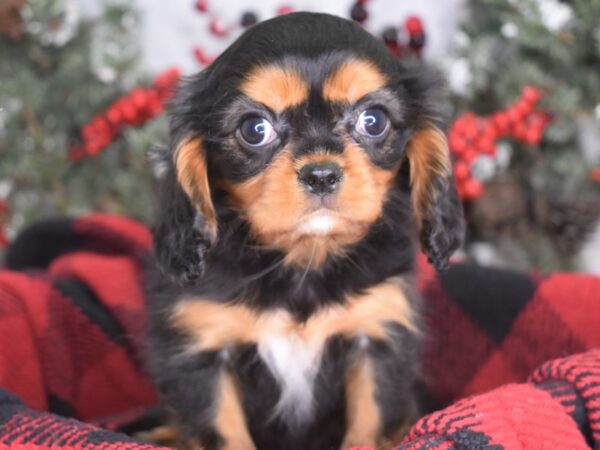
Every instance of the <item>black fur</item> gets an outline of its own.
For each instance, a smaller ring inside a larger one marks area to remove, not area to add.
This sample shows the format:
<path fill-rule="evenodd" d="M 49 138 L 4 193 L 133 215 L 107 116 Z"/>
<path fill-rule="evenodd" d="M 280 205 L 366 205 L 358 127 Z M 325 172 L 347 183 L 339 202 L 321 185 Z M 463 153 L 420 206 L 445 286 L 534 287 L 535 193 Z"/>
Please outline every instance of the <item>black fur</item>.
<path fill-rule="evenodd" d="M 428 213 L 421 226 L 420 240 L 423 251 L 427 254 L 428 260 L 438 270 L 443 270 L 447 268 L 450 256 L 461 246 L 464 235 L 465 227 L 461 204 L 454 186 L 453 178 L 442 180 L 435 180 L 437 194 L 429 209 Z"/>
<path fill-rule="evenodd" d="M 282 423 L 267 420 L 279 393 L 276 382 L 251 345 L 229 349 L 227 356 L 214 351 L 187 357 L 181 355 L 187 339 L 169 327 L 167 318 L 176 299 L 184 295 L 202 297 L 226 303 L 239 298 L 256 310 L 288 309 L 301 322 L 324 306 L 344 302 L 347 295 L 358 293 L 393 276 L 411 276 L 418 232 L 411 206 L 408 164 L 404 164 L 389 193 L 380 219 L 372 225 L 364 239 L 346 249 L 344 256 L 331 256 L 316 269 L 282 265 L 283 252 L 258 246 L 242 214 L 229 206 L 224 192 L 211 185 L 219 225 L 218 238 L 213 244 L 202 231 L 204 218 L 199 215 L 177 182 L 172 162 L 162 184 L 154 230 L 158 271 L 152 262 L 148 268 L 150 317 L 150 369 L 166 403 L 173 408 L 187 435 L 200 439 L 207 449 L 216 449 L 224 442 L 210 424 L 216 379 L 221 369 L 234 372 L 243 392 L 244 407 L 252 437 L 259 449 L 332 448 L 339 446 L 345 429 L 342 377 L 357 349 L 357 341 L 334 337 L 328 342 L 315 389 L 315 397 L 319 400 L 313 421 L 301 430 L 290 431 Z M 237 145 L 231 137 L 245 111 L 259 108 L 238 94 L 237 88 L 246 73 L 260 63 L 276 62 L 294 67 L 315 85 L 351 54 L 371 60 L 391 79 L 387 87 L 363 102 L 385 102 L 394 130 L 384 143 L 375 144 L 353 135 L 375 165 L 387 170 L 406 158 L 404 150 L 413 132 L 438 120 L 434 93 L 440 81 L 425 70 L 404 68 L 381 43 L 353 22 L 322 14 L 294 13 L 258 24 L 248 31 L 203 72 L 189 79 L 182 87 L 171 108 L 171 154 L 184 137 L 197 136 L 203 140 L 210 175 L 235 182 L 245 181 L 264 169 L 286 139 L 294 142 L 294 156 L 322 147 L 333 153 L 344 151 L 339 139 L 328 125 L 343 112 L 340 107 L 311 96 L 305 109 L 289 110 L 286 121 L 277 124 L 280 137 L 259 155 Z M 366 350 L 374 363 L 385 432 L 390 432 L 414 412 L 415 384 L 417 373 L 417 336 L 404 329 L 392 329 L 392 343 L 375 342 Z M 436 266 L 442 268 L 459 244 L 463 230 L 462 213 L 451 179 L 439 180 L 435 202 L 421 230 L 421 246 Z M 417 295 L 408 293 L 414 309 L 418 311 Z M 269 110 L 265 114 L 277 120 Z"/>

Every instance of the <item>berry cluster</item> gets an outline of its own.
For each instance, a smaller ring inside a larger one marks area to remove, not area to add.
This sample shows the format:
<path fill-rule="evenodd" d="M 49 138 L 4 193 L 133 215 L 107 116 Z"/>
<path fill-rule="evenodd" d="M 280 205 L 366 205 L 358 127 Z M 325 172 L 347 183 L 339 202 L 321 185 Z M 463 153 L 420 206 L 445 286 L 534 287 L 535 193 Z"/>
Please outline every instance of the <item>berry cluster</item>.
<path fill-rule="evenodd" d="M 137 126 L 159 115 L 163 110 L 165 101 L 171 97 L 174 89 L 178 83 L 180 74 L 178 69 L 169 69 L 156 77 L 151 87 L 145 88 L 139 87 L 113 102 L 105 111 L 94 116 L 81 130 L 81 143 L 74 146 L 69 150 L 69 159 L 76 162 L 86 156 L 96 156 L 118 136 L 124 126 L 129 125 Z"/>
<path fill-rule="evenodd" d="M 424 26 L 422 20 L 418 17 L 413 15 L 406 18 L 403 27 L 398 27 L 390 26 L 385 29 L 382 36 L 385 44 L 392 53 L 398 57 L 402 57 L 411 54 L 420 55 L 425 43 L 426 38 Z"/>
<path fill-rule="evenodd" d="M 398 57 L 403 57 L 411 54 L 420 55 L 421 51 L 425 44 L 426 37 L 422 20 L 416 16 L 409 16 L 401 27 L 390 26 L 384 29 L 382 35 L 383 40 L 392 53 Z M 248 28 L 259 22 L 259 18 L 254 11 L 245 11 L 242 15 L 238 24 L 228 24 L 210 11 L 208 0 L 196 0 L 195 8 L 199 13 L 210 15 L 209 28 L 210 32 L 217 37 L 226 37 L 239 27 Z M 350 10 L 350 17 L 355 21 L 363 25 L 369 16 L 366 6 L 369 0 L 356 0 Z M 207 67 L 217 56 L 207 54 L 201 47 L 197 46 L 193 49 L 195 58 L 201 66 Z M 285 4 L 277 8 L 276 15 L 283 15 L 295 11 L 292 6 Z"/>
<path fill-rule="evenodd" d="M 209 31 L 215 36 L 225 38 L 239 26 L 237 24 L 228 24 L 223 20 L 210 12 L 209 4 L 208 0 L 197 0 L 195 3 L 195 8 L 199 13 L 208 14 L 211 16 L 209 23 Z M 252 11 L 245 11 L 242 15 L 239 21 L 239 25 L 243 28 L 249 28 L 260 21 L 256 13 Z M 194 55 L 199 64 L 203 66 L 209 65 L 215 58 L 215 56 L 207 54 L 202 48 L 197 46 L 193 49 Z M 276 15 L 283 15 L 294 11 L 293 7 L 284 4 L 278 7 L 276 11 Z"/>
<path fill-rule="evenodd" d="M 460 198 L 464 200 L 473 200 L 479 197 L 483 191 L 483 183 L 474 176 L 471 169 L 474 161 L 481 155 L 496 157 L 496 142 L 501 139 L 511 137 L 517 141 L 530 145 L 536 145 L 540 143 L 544 131 L 550 120 L 549 114 L 535 107 L 544 94 L 537 88 L 532 86 L 526 86 L 522 91 L 520 98 L 507 108 L 489 116 L 481 117 L 469 112 L 458 117 L 453 123 L 449 132 L 449 146 L 455 158 L 454 163 L 454 173 Z"/>
<path fill-rule="evenodd" d="M 411 53 L 419 55 L 425 43 L 425 33 L 422 20 L 418 17 L 413 15 L 406 18 L 402 27 L 391 26 L 384 29 L 382 35 L 384 42 L 391 52 L 399 58 Z M 350 15 L 353 20 L 362 24 L 368 19 L 368 12 L 366 8 L 366 4 L 369 0 L 357 0 L 351 8 Z"/>

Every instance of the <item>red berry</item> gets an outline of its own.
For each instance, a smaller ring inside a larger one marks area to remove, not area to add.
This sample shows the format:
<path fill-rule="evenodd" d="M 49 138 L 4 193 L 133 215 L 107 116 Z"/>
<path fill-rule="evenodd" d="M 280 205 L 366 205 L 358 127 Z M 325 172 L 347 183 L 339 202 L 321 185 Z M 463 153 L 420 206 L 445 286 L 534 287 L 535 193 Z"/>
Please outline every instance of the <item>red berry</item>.
<path fill-rule="evenodd" d="M 471 112 L 466 112 L 457 119 L 457 122 L 461 122 L 465 124 L 467 124 L 475 122 L 477 118 L 477 115 Z"/>
<path fill-rule="evenodd" d="M 211 32 L 211 33 L 219 37 L 223 37 L 227 35 L 229 33 L 229 29 L 227 27 L 224 22 L 219 19 L 215 18 L 214 18 L 210 21 L 209 28 Z"/>
<path fill-rule="evenodd" d="M 521 96 L 522 100 L 532 105 L 536 103 L 541 99 L 542 95 L 541 91 L 535 86 L 528 85 L 523 88 Z"/>
<path fill-rule="evenodd" d="M 399 58 L 402 57 L 403 52 L 401 47 L 396 43 L 386 43 L 386 45 L 389 51 L 395 56 Z"/>
<path fill-rule="evenodd" d="M 524 140 L 527 144 L 532 145 L 537 145 L 540 143 L 542 136 L 542 132 L 541 128 L 529 128 L 526 133 L 525 136 Z"/>
<path fill-rule="evenodd" d="M 110 123 L 105 116 L 102 116 L 100 120 L 98 122 L 97 129 L 97 133 L 100 135 L 112 135 L 112 132 L 113 128 Z"/>
<path fill-rule="evenodd" d="M 539 111 L 534 111 L 529 117 L 528 123 L 530 127 L 535 128 L 543 129 L 545 126 L 547 122 L 547 118 L 545 114 L 543 112 Z"/>
<path fill-rule="evenodd" d="M 493 121 L 492 118 L 487 117 L 481 120 L 481 134 L 487 138 L 492 139 L 496 139 L 497 135 L 497 132 Z"/>
<path fill-rule="evenodd" d="M 522 100 L 521 100 L 516 103 L 515 107 L 522 118 L 526 117 L 527 116 L 532 113 L 533 109 L 533 105 Z"/>
<path fill-rule="evenodd" d="M 591 179 L 596 182 L 600 183 L 600 167 L 593 169 L 590 175 Z"/>
<path fill-rule="evenodd" d="M 71 161 L 76 162 L 80 160 L 84 157 L 84 150 L 82 146 L 81 145 L 77 145 L 70 148 L 68 154 L 68 159 Z"/>
<path fill-rule="evenodd" d="M 406 18 L 404 25 L 409 35 L 411 36 L 423 34 L 424 29 L 422 21 L 418 16 L 413 15 Z"/>
<path fill-rule="evenodd" d="M 214 59 L 214 57 L 212 57 L 204 53 L 201 49 L 197 48 L 194 50 L 195 56 L 196 58 L 201 65 L 206 66 L 210 65 Z"/>
<path fill-rule="evenodd" d="M 294 9 L 292 6 L 288 5 L 283 5 L 277 8 L 277 15 L 285 15 L 290 13 L 294 11 Z"/>
<path fill-rule="evenodd" d="M 474 140 L 479 134 L 479 129 L 477 123 L 474 123 L 467 126 L 464 133 L 466 138 L 469 140 Z"/>
<path fill-rule="evenodd" d="M 495 155 L 495 140 L 493 139 L 488 138 L 484 136 L 478 140 L 478 147 L 481 152 L 491 156 Z"/>
<path fill-rule="evenodd" d="M 88 122 L 82 129 L 81 132 L 81 137 L 86 141 L 92 139 L 95 133 L 94 128 L 92 124 L 92 122 Z"/>
<path fill-rule="evenodd" d="M 106 114 L 107 119 L 113 127 L 116 127 L 120 125 L 122 121 L 123 117 L 121 111 L 114 105 L 109 108 L 109 109 Z"/>
<path fill-rule="evenodd" d="M 516 140 L 524 141 L 526 139 L 527 131 L 527 127 L 524 122 L 519 122 L 514 125 L 512 129 L 512 134 Z"/>
<path fill-rule="evenodd" d="M 464 189 L 464 194 L 467 199 L 475 199 L 481 196 L 483 192 L 483 187 L 482 183 L 478 180 L 474 178 L 471 178 L 465 182 Z"/>
<path fill-rule="evenodd" d="M 463 154 L 463 158 L 466 162 L 470 164 L 471 163 L 477 158 L 478 154 L 478 152 L 472 147 L 470 147 L 465 150 Z"/>
<path fill-rule="evenodd" d="M 102 149 L 102 145 L 98 140 L 94 140 L 85 144 L 85 151 L 88 155 L 93 156 L 95 156 L 99 154 Z"/>
<path fill-rule="evenodd" d="M 476 123 L 477 117 L 475 114 L 468 112 L 470 113 L 465 113 L 458 117 L 454 122 L 452 126 L 452 130 L 463 134 L 467 127 L 472 124 Z"/>
<path fill-rule="evenodd" d="M 454 174 L 457 181 L 461 181 L 466 179 L 469 177 L 470 173 L 469 165 L 465 162 L 463 161 L 459 161 L 455 163 L 454 168 Z"/>
<path fill-rule="evenodd" d="M 522 112 L 518 110 L 515 106 L 510 106 L 506 111 L 506 115 L 511 125 L 512 126 L 521 121 L 523 117 Z"/>
<path fill-rule="evenodd" d="M 509 118 L 507 114 L 503 112 L 499 112 L 493 115 L 493 123 L 495 127 L 497 134 L 501 136 L 505 135 L 509 132 L 510 126 L 510 122 Z"/>
<path fill-rule="evenodd" d="M 457 154 L 461 154 L 467 149 L 467 145 L 466 141 L 463 137 L 456 133 L 451 133 L 449 137 L 449 144 L 451 151 Z"/>
<path fill-rule="evenodd" d="M 100 147 L 103 148 L 109 145 L 111 141 L 112 137 L 112 133 L 107 129 L 102 129 L 99 133 L 96 139 L 99 143 Z"/>
<path fill-rule="evenodd" d="M 158 87 L 169 87 L 173 86 L 177 84 L 181 75 L 181 71 L 177 68 L 172 68 L 163 72 L 156 76 L 153 84 Z"/>
<path fill-rule="evenodd" d="M 139 119 L 139 114 L 135 107 L 130 100 L 123 102 L 121 107 L 121 111 L 124 119 L 124 122 L 128 124 L 133 125 L 137 123 Z"/>
<path fill-rule="evenodd" d="M 155 90 L 151 90 L 153 91 L 149 91 L 148 100 L 148 115 L 151 117 L 155 117 L 163 111 L 164 107 L 158 92 Z"/>
<path fill-rule="evenodd" d="M 208 9 L 208 1 L 206 0 L 197 0 L 195 4 L 196 11 L 197 10 L 201 12 L 206 12 Z"/>
<path fill-rule="evenodd" d="M 198 47 L 197 46 L 194 50 L 194 55 L 197 60 L 201 65 L 205 66 L 209 64 L 210 64 L 210 60 L 209 56 L 204 53 L 203 50 Z"/>
<path fill-rule="evenodd" d="M 130 94 L 130 96 L 132 103 L 136 109 L 141 110 L 145 109 L 147 105 L 148 101 L 147 97 L 147 93 L 144 89 L 140 88 L 135 88 Z"/>

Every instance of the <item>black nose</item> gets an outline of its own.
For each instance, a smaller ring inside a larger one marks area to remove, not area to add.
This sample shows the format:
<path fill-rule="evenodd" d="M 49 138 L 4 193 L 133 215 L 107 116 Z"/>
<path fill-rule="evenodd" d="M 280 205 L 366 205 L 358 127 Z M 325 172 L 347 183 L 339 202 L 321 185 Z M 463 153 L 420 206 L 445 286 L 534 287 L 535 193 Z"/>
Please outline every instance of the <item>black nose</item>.
<path fill-rule="evenodd" d="M 303 184 L 310 193 L 321 196 L 332 193 L 339 185 L 342 178 L 342 169 L 336 164 L 332 162 L 328 162 L 324 163 L 315 163 L 305 165 L 298 173 L 300 183 Z"/>

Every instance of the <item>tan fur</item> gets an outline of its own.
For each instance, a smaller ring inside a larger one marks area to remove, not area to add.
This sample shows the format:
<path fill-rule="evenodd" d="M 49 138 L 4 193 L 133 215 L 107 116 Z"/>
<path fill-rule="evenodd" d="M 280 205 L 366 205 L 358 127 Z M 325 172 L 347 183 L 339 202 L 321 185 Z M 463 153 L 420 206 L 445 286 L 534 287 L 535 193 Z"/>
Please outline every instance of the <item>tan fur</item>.
<path fill-rule="evenodd" d="M 208 178 L 207 167 L 203 148 L 200 139 L 184 139 L 177 148 L 174 155 L 174 161 L 176 169 L 178 181 L 184 191 L 203 216 L 205 225 L 210 236 L 214 240 L 217 235 L 217 222 L 216 215 L 212 201 Z"/>
<path fill-rule="evenodd" d="M 132 435 L 135 439 L 161 446 L 166 446 L 184 449 L 189 447 L 184 442 L 181 431 L 177 426 L 171 425 L 161 425 L 147 431 L 138 432 Z"/>
<path fill-rule="evenodd" d="M 296 72 L 292 69 L 273 65 L 267 66 L 259 66 L 250 72 L 239 89 L 245 94 L 254 100 L 265 105 L 274 111 L 281 112 L 288 108 L 299 104 L 307 99 L 309 91 L 308 83 Z"/>
<path fill-rule="evenodd" d="M 336 102 L 353 103 L 370 93 L 384 87 L 388 81 L 387 77 L 371 62 L 361 59 L 350 59 L 342 64 L 333 74 L 326 79 L 323 85 L 323 97 L 327 100 Z"/>
<path fill-rule="evenodd" d="M 183 298 L 174 309 L 171 319 L 172 325 L 192 338 L 188 349 L 192 352 L 218 350 L 234 344 L 256 343 L 266 336 L 295 334 L 311 347 L 322 348 L 329 337 L 337 335 L 348 337 L 365 336 L 375 339 L 387 339 L 386 324 L 397 323 L 416 333 L 414 313 L 403 291 L 403 283 L 398 278 L 392 278 L 367 290 L 363 294 L 349 297 L 346 305 L 333 305 L 313 315 L 305 322 L 297 322 L 286 310 L 278 310 L 259 313 L 241 304 L 224 305 L 207 299 Z"/>
<path fill-rule="evenodd" d="M 410 163 L 410 179 L 412 191 L 412 202 L 418 221 L 420 224 L 434 198 L 436 191 L 433 187 L 435 181 L 445 180 L 451 175 L 451 164 L 447 141 L 443 132 L 436 127 L 432 127 L 417 131 L 412 137 L 408 147 L 407 153 Z"/>
<path fill-rule="evenodd" d="M 236 385 L 230 374 L 224 372 L 219 375 L 219 396 L 217 413 L 215 419 L 214 425 L 218 432 L 224 440 L 221 450 L 254 450 L 255 446 L 249 433 L 241 404 L 240 394 Z"/>
<path fill-rule="evenodd" d="M 347 142 L 343 154 L 337 155 L 321 152 L 295 161 L 288 150 L 282 151 L 264 171 L 252 179 L 240 184 L 224 183 L 219 184 L 229 192 L 234 203 L 246 216 L 254 234 L 263 245 L 286 251 L 285 263 L 303 266 L 318 267 L 329 254 L 341 254 L 344 247 L 360 241 L 365 235 L 370 225 L 379 218 L 388 191 L 398 170 L 383 170 L 373 165 L 364 151 L 352 142 Z M 343 179 L 337 193 L 327 200 L 327 207 L 337 222 L 331 232 L 324 236 L 302 235 L 298 229 L 314 209 L 315 198 L 308 196 L 298 181 L 297 173 L 306 163 L 334 161 L 343 169 Z"/>
<path fill-rule="evenodd" d="M 367 447 L 376 448 L 378 438 L 381 432 L 381 424 L 380 413 L 376 398 L 376 388 L 369 358 L 364 357 L 355 363 L 346 376 L 345 388 L 346 402 L 346 416 L 347 430 L 341 448 L 346 449 L 353 447 Z"/>

